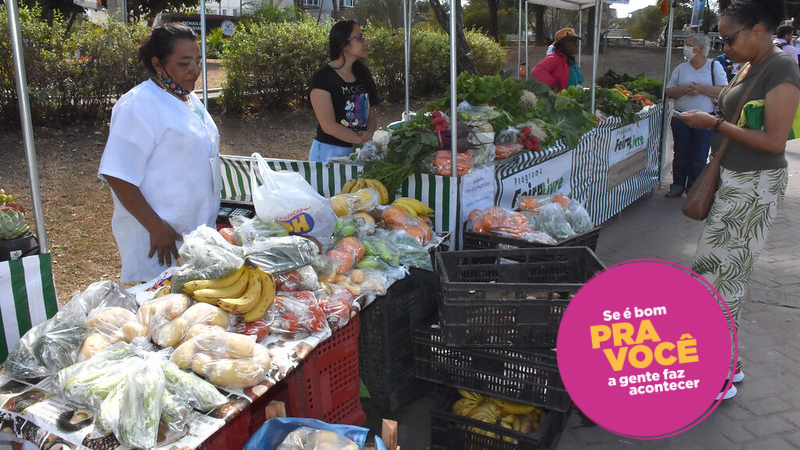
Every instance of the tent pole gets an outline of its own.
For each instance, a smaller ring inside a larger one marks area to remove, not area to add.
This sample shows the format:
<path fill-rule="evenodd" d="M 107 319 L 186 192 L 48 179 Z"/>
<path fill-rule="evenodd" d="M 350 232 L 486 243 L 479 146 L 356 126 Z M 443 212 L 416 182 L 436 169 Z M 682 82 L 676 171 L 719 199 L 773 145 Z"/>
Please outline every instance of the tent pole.
<path fill-rule="evenodd" d="M 451 133 L 451 192 L 452 194 L 452 186 L 458 186 L 457 173 L 457 90 L 457 71 L 456 26 L 457 5 L 460 0 L 450 0 L 450 84 L 450 103 L 451 119 L 450 123 Z M 453 199 L 450 194 L 451 204 Z M 461 246 L 457 242 L 457 248 Z"/>
<path fill-rule="evenodd" d="M 665 137 L 667 132 L 669 132 L 668 127 L 670 120 L 666 117 L 668 108 L 666 93 L 666 88 L 671 69 L 672 40 L 673 30 L 674 8 L 670 3 L 668 27 L 666 35 L 666 46 L 665 67 L 662 84 L 662 93 L 661 97 L 662 111 L 662 130 L 659 148 L 658 177 L 659 186 L 662 178 L 662 165 L 664 160 L 665 144 Z"/>
<path fill-rule="evenodd" d="M 595 109 L 596 82 L 599 48 L 599 44 L 600 26 L 603 0 L 596 0 L 595 7 L 595 16 L 594 14 L 595 21 L 593 45 L 592 72 L 590 98 L 591 96 L 590 109 L 590 113 L 594 114 Z"/>
<path fill-rule="evenodd" d="M 578 35 L 582 38 L 582 8 L 581 10 L 579 5 L 578 24 Z M 581 38 L 579 41 L 578 39 L 578 49 L 577 64 L 579 68 L 581 65 L 582 41 L 582 39 Z"/>
<path fill-rule="evenodd" d="M 529 63 L 528 56 L 529 52 L 528 45 L 529 25 L 528 18 L 528 1 L 526 0 L 525 3 L 525 25 L 524 29 L 525 33 L 525 61 L 526 69 L 525 80 L 527 81 L 529 77 L 530 71 L 528 69 Z"/>
<path fill-rule="evenodd" d="M 203 99 L 203 103 L 206 108 L 208 108 L 208 92 L 207 83 L 206 40 L 206 27 L 205 0 L 200 0 L 200 11 L 201 43 L 201 53 L 202 69 Z"/>
<path fill-rule="evenodd" d="M 404 44 L 404 65 L 405 87 L 405 109 L 403 117 L 403 120 L 408 120 L 410 113 L 410 92 L 409 88 L 410 66 L 410 40 L 411 36 L 410 23 L 411 7 L 409 4 L 409 0 L 403 0 Z"/>
<path fill-rule="evenodd" d="M 521 47 L 522 25 L 522 2 L 528 0 L 519 0 L 518 22 L 518 29 L 517 52 L 517 67 L 519 68 L 521 65 Z M 526 72 L 527 70 L 527 63 L 526 65 Z"/>
<path fill-rule="evenodd" d="M 13 63 L 14 68 L 17 94 L 20 112 L 20 118 L 23 131 L 24 143 L 31 187 L 31 195 L 34 212 L 35 226 L 41 253 L 49 253 L 49 248 L 40 189 L 29 101 L 25 69 L 17 0 L 10 0 L 6 3 Z"/>

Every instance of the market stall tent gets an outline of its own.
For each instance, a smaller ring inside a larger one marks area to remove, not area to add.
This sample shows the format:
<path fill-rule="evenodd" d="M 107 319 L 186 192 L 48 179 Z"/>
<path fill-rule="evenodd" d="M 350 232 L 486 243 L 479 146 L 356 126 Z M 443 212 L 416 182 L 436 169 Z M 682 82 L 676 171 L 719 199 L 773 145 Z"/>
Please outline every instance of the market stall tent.
<path fill-rule="evenodd" d="M 0 338 L 0 362 L 5 360 L 8 353 L 16 344 L 22 335 L 32 327 L 51 317 L 57 312 L 58 306 L 52 273 L 52 269 L 40 190 L 25 70 L 17 0 L 5 1 L 6 5 L 16 87 L 30 182 L 36 232 L 41 250 L 40 254 L 0 263 L 0 321 L 3 329 Z"/>

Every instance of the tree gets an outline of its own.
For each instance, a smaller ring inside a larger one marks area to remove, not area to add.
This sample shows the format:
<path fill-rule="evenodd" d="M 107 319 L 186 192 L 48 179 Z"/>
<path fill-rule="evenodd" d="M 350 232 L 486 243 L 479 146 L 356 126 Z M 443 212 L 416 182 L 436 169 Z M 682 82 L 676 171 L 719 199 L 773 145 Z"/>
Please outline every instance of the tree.
<path fill-rule="evenodd" d="M 545 31 L 545 22 L 544 18 L 545 6 L 541 5 L 534 5 L 535 21 L 535 45 L 547 45 Z"/>
<path fill-rule="evenodd" d="M 360 0 L 354 9 L 355 17 L 367 19 L 372 24 L 384 25 L 393 28 L 399 28 L 403 26 L 403 0 Z"/>
<path fill-rule="evenodd" d="M 463 9 L 461 5 L 461 0 L 453 2 L 456 6 L 456 13 L 455 24 L 456 34 L 455 38 L 457 71 L 459 73 L 466 71 L 474 74 L 478 72 L 474 60 L 470 54 L 470 50 L 464 33 L 463 22 Z M 436 16 L 438 22 L 449 35 L 450 31 L 450 16 L 439 0 L 428 0 Z"/>
<path fill-rule="evenodd" d="M 627 27 L 632 38 L 639 39 L 644 39 L 650 41 L 657 41 L 663 29 L 663 23 L 662 18 L 658 10 L 657 6 L 652 5 L 633 12 L 628 22 Z"/>
<path fill-rule="evenodd" d="M 496 33 L 496 37 L 491 34 L 492 23 L 496 20 L 492 18 L 487 3 L 480 1 L 471 1 L 468 5 L 464 6 L 464 17 L 463 17 L 465 29 L 477 29 L 488 36 L 492 36 L 496 42 L 502 42 L 502 36 L 511 33 L 516 33 L 518 25 L 517 20 L 517 10 L 510 6 L 504 2 L 499 3 L 500 8 L 497 10 L 496 25 L 497 29 Z"/>
<path fill-rule="evenodd" d="M 41 8 L 41 18 L 51 25 L 56 14 L 60 14 L 64 17 L 68 17 L 70 24 L 76 15 L 82 14 L 84 12 L 84 8 L 75 4 L 70 0 L 23 0 L 23 4 L 28 7 L 33 8 L 38 4 Z"/>

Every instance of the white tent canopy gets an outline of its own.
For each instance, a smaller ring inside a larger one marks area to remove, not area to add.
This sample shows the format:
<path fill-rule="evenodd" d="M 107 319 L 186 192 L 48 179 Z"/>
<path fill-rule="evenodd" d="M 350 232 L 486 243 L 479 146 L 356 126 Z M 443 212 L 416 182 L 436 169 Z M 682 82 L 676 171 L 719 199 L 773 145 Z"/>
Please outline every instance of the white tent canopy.
<path fill-rule="evenodd" d="M 596 6 L 595 0 L 528 0 L 528 3 L 537 5 L 541 5 L 566 10 L 582 10 Z"/>

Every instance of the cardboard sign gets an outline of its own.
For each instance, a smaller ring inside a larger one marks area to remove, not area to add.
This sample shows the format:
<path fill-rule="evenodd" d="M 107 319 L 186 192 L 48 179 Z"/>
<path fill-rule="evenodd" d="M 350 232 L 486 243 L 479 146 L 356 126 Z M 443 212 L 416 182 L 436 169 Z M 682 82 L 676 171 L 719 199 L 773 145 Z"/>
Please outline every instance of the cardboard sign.
<path fill-rule="evenodd" d="M 608 154 L 609 166 L 612 166 L 628 158 L 639 151 L 646 149 L 650 134 L 650 129 L 646 120 L 640 120 L 639 122 L 615 129 L 611 133 L 610 146 L 608 150 Z"/>
<path fill-rule="evenodd" d="M 485 166 L 475 169 L 462 177 L 460 190 L 462 224 L 466 219 L 467 215 L 474 209 L 483 209 L 494 205 L 495 189 L 495 172 L 493 163 Z"/>

